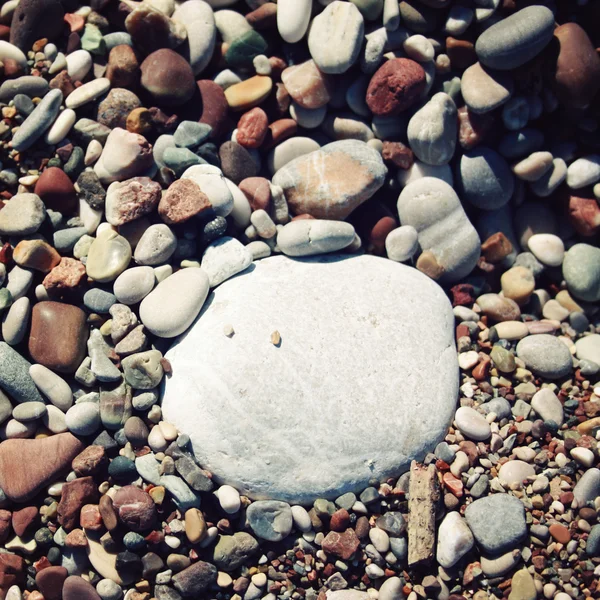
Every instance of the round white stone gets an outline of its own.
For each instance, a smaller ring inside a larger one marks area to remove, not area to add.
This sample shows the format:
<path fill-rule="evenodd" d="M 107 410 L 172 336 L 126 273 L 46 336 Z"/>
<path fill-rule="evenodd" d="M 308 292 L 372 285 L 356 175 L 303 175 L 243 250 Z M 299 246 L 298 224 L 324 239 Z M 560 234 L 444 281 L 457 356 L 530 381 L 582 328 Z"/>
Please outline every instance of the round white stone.
<path fill-rule="evenodd" d="M 443 439 L 454 412 L 458 388 L 458 368 L 453 339 L 454 315 L 442 289 L 417 270 L 378 257 L 333 255 L 296 261 L 279 255 L 256 263 L 251 271 L 230 280 L 214 290 L 209 303 L 193 327 L 166 354 L 174 373 L 166 382 L 162 405 L 164 418 L 190 437 L 199 463 L 213 473 L 217 482 L 228 484 L 253 498 L 274 498 L 300 504 L 312 503 L 316 497 L 334 498 L 346 492 L 364 489 L 372 478 L 382 480 L 406 471 L 412 459 L 420 459 Z M 274 346 L 270 336 L 278 330 L 282 342 Z M 224 335 L 224 325 L 232 324 L 235 336 Z M 301 440 L 303 449 L 300 453 L 294 440 Z"/>
<path fill-rule="evenodd" d="M 490 426 L 483 415 L 470 407 L 461 407 L 456 411 L 455 418 L 455 422 L 461 433 L 470 439 L 477 441 L 483 441 L 489 438 L 491 431 Z"/>
<path fill-rule="evenodd" d="M 541 263 L 552 267 L 556 267 L 561 265 L 564 259 L 565 249 L 563 241 L 556 235 L 548 233 L 533 234 L 528 240 L 527 244 L 530 251 Z"/>
<path fill-rule="evenodd" d="M 438 541 L 436 555 L 437 560 L 443 568 L 449 568 L 453 566 L 474 546 L 474 537 L 464 518 L 457 512 L 449 512 L 443 520 L 439 528 L 438 535 Z"/>

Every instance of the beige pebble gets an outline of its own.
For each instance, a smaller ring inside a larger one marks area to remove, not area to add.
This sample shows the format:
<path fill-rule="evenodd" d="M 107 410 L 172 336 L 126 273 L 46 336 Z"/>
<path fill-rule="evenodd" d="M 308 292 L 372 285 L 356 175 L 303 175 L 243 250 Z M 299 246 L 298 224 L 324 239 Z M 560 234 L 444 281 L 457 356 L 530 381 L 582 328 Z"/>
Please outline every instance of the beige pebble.
<path fill-rule="evenodd" d="M 539 151 L 531 154 L 527 157 L 516 164 L 512 167 L 513 173 L 520 179 L 531 182 L 536 181 L 542 177 L 553 165 L 553 157 L 551 153 L 546 151 Z"/>
<path fill-rule="evenodd" d="M 517 266 L 511 268 L 502 275 L 501 280 L 501 286 L 504 297 L 514 300 L 518 305 L 522 306 L 527 303 L 535 288 L 535 279 L 530 269 L 521 266 Z"/>

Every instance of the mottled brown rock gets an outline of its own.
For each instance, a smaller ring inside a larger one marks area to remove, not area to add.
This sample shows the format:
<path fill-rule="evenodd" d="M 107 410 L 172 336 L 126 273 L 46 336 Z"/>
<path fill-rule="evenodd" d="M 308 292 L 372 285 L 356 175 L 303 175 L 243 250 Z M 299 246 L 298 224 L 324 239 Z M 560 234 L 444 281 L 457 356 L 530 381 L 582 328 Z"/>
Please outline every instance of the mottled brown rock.
<path fill-rule="evenodd" d="M 191 179 L 181 179 L 175 181 L 162 196 L 158 206 L 158 212 L 163 221 L 170 225 L 183 223 L 207 210 L 211 208 L 212 206 L 207 196 L 202 191 L 197 183 Z"/>
<path fill-rule="evenodd" d="M 465 105 L 458 110 L 459 131 L 458 134 L 459 143 L 464 150 L 470 150 L 483 142 L 490 131 L 492 130 L 495 123 L 495 117 L 491 114 L 478 114 L 471 111 Z"/>
<path fill-rule="evenodd" d="M 35 579 L 36 584 L 43 595 L 45 600 L 60 600 L 64 597 L 62 593 L 64 582 L 68 576 L 68 572 L 66 568 L 61 566 L 50 566 L 38 572 Z"/>
<path fill-rule="evenodd" d="M 446 37 L 446 52 L 450 60 L 452 69 L 457 70 L 462 70 L 467 68 L 477 61 L 474 44 L 466 40 L 459 40 L 452 37 Z"/>
<path fill-rule="evenodd" d="M 141 85 L 160 106 L 179 106 L 190 100 L 194 93 L 195 83 L 193 72 L 191 66 L 183 57 L 172 50 L 164 48 L 149 54 L 141 65 Z"/>
<path fill-rule="evenodd" d="M 597 234 L 600 230 L 600 207 L 596 198 L 585 198 L 574 196 L 570 196 L 569 201 L 569 218 L 572 225 L 579 234 L 586 237 L 591 237 Z"/>
<path fill-rule="evenodd" d="M 248 200 L 253 211 L 261 209 L 269 212 L 271 207 L 271 192 L 269 180 L 263 177 L 251 177 L 240 181 L 239 186 L 240 190 L 244 193 Z"/>
<path fill-rule="evenodd" d="M 98 499 L 98 492 L 97 487 L 92 477 L 82 477 L 69 482 L 63 485 L 61 499 L 58 506 L 58 521 L 65 530 L 69 531 L 75 528 L 79 523 L 79 519 L 81 508 L 86 504 L 95 503 Z"/>
<path fill-rule="evenodd" d="M 97 472 L 102 465 L 106 462 L 106 455 L 104 447 L 97 445 L 90 445 L 73 459 L 71 467 L 78 476 L 84 476 L 91 475 Z"/>
<path fill-rule="evenodd" d="M 113 506 L 113 503 L 111 497 L 107 495 L 103 495 L 100 499 L 99 504 L 99 509 L 104 525 L 108 531 L 114 530 L 118 525 L 118 516 Z"/>
<path fill-rule="evenodd" d="M 559 100 L 568 107 L 577 108 L 587 108 L 600 89 L 600 59 L 588 36 L 581 26 L 571 22 L 555 28 L 553 44 L 558 47 L 558 56 L 555 63 L 552 67 L 553 88 Z"/>
<path fill-rule="evenodd" d="M 384 141 L 383 143 L 382 156 L 385 162 L 405 170 L 409 169 L 414 164 L 414 156 L 412 150 L 404 144 L 400 142 L 396 142 Z"/>
<path fill-rule="evenodd" d="M 103 521 L 97 504 L 85 504 L 81 509 L 79 523 L 80 523 L 80 527 L 86 531 L 99 531 L 104 528 Z"/>
<path fill-rule="evenodd" d="M 481 244 L 481 248 L 482 254 L 487 263 L 497 263 L 501 261 L 509 255 L 513 251 L 513 247 L 510 241 L 501 231 L 492 235 Z"/>
<path fill-rule="evenodd" d="M 61 257 L 59 253 L 49 244 L 42 240 L 37 239 L 33 240 L 21 240 L 14 249 L 13 259 L 19 266 L 39 271 L 46 274 L 60 263 Z"/>
<path fill-rule="evenodd" d="M 208 562 L 198 561 L 173 576 L 173 584 L 176 590 L 180 592 L 184 598 L 199 598 L 201 593 L 217 581 L 217 568 Z"/>
<path fill-rule="evenodd" d="M 35 521 L 38 515 L 38 510 L 36 506 L 30 506 L 14 511 L 12 514 L 12 527 L 16 535 L 22 537 Z"/>
<path fill-rule="evenodd" d="M 72 214 L 79 206 L 78 198 L 73 183 L 66 173 L 61 169 L 57 167 L 50 167 L 43 171 L 36 184 L 34 191 L 42 200 L 47 208 L 68 215 Z"/>
<path fill-rule="evenodd" d="M 152 113 L 146 108 L 140 107 L 131 111 L 127 117 L 126 122 L 126 129 L 131 132 L 143 135 L 147 137 L 152 131 L 154 127 L 154 123 L 152 117 Z"/>
<path fill-rule="evenodd" d="M 297 134 L 298 125 L 294 119 L 285 118 L 283 119 L 278 119 L 269 125 L 266 139 L 262 148 L 269 149 Z"/>
<path fill-rule="evenodd" d="M 46 38 L 51 42 L 60 36 L 63 30 L 64 9 L 60 0 L 22 0 L 14 11 L 10 31 L 10 43 L 16 46 L 26 53 L 31 49 L 34 42 L 42 38 Z"/>
<path fill-rule="evenodd" d="M 229 140 L 221 145 L 219 151 L 219 156 L 221 163 L 221 169 L 224 175 L 238 185 L 244 179 L 256 176 L 258 171 L 257 165 L 252 156 L 244 147 L 237 143 Z"/>
<path fill-rule="evenodd" d="M 227 120 L 228 110 L 228 104 L 222 88 L 217 84 L 210 80 L 198 80 L 196 85 L 200 95 L 202 108 L 202 113 L 199 122 L 208 124 L 212 127 L 211 138 L 218 137 L 222 130 Z"/>
<path fill-rule="evenodd" d="M 62 433 L 45 438 L 33 439 L 18 439 L 8 440 L 0 444 L 0 488 L 4 491 L 8 498 L 15 502 L 24 502 L 36 495 L 39 490 L 69 469 L 72 459 L 83 450 L 84 444 L 70 433 Z M 24 464 L 29 465 L 26 470 L 22 468 Z"/>
<path fill-rule="evenodd" d="M 301 106 L 308 109 L 315 109 L 324 106 L 330 101 L 333 88 L 331 77 L 321 72 L 313 60 L 309 60 L 301 64 L 292 66 L 285 69 L 281 75 L 282 81 L 291 97 Z"/>
<path fill-rule="evenodd" d="M 109 54 L 107 67 L 105 75 L 111 82 L 111 85 L 116 88 L 125 88 L 129 89 L 134 88 L 138 85 L 140 77 L 140 72 L 139 63 L 135 51 L 128 45 L 120 45 L 113 47 Z"/>
<path fill-rule="evenodd" d="M 105 98 L 98 105 L 96 120 L 101 124 L 113 129 L 116 127 L 126 128 L 127 118 L 131 111 L 141 107 L 141 101 L 134 93 L 126 89 L 120 88 L 112 88 Z"/>
<path fill-rule="evenodd" d="M 29 342 L 29 352 L 34 361 L 51 369 L 64 373 L 73 373 L 78 368 L 86 354 L 86 346 L 88 335 L 88 329 L 85 312 L 76 306 L 50 301 L 44 301 L 34 305 L 32 312 Z"/>
<path fill-rule="evenodd" d="M 62 257 L 59 264 L 48 273 L 42 283 L 51 298 L 62 299 L 68 299 L 82 292 L 81 287 L 86 277 L 86 273 L 85 266 L 78 260 L 68 257 Z"/>
<path fill-rule="evenodd" d="M 367 89 L 366 102 L 371 111 L 377 116 L 393 116 L 407 109 L 417 100 L 424 90 L 426 85 L 425 72 L 421 66 L 413 60 L 402 58 L 388 60 L 382 65 L 373 76 Z"/>
<path fill-rule="evenodd" d="M 256 107 L 242 115 L 238 123 L 236 139 L 237 143 L 246 148 L 259 148 L 265 139 L 268 129 L 268 118 L 265 112 L 260 107 Z"/>
<path fill-rule="evenodd" d="M 59 72 L 54 78 L 50 80 L 49 85 L 50 89 L 60 89 L 63 94 L 63 98 L 65 99 L 75 90 L 75 86 L 71 78 L 66 70 Z"/>
<path fill-rule="evenodd" d="M 10 511 L 4 509 L 0 509 L 0 543 L 5 542 L 11 532 L 11 525 L 12 515 Z"/>
<path fill-rule="evenodd" d="M 62 593 L 63 593 L 62 600 L 101 600 L 101 598 L 96 591 L 93 585 L 79 576 L 69 576 L 64 583 Z"/>
<path fill-rule="evenodd" d="M 126 17 L 125 27 L 136 45 L 146 54 L 162 49 L 169 48 L 174 49 L 185 40 L 186 34 L 184 25 L 175 22 L 162 12 L 150 5 L 140 4 Z"/>
<path fill-rule="evenodd" d="M 253 29 L 259 30 L 269 29 L 276 26 L 277 12 L 277 5 L 271 2 L 267 2 L 246 15 L 246 19 Z"/>
<path fill-rule="evenodd" d="M 105 212 L 106 218 L 109 223 L 117 227 L 135 220 L 152 212 L 159 203 L 162 191 L 159 183 L 147 177 L 134 177 L 125 181 L 112 183 L 107 192 Z"/>
<path fill-rule="evenodd" d="M 322 548 L 324 552 L 337 556 L 343 560 L 347 560 L 351 558 L 358 548 L 360 544 L 359 539 L 353 529 L 347 529 L 346 531 L 339 533 L 340 532 L 331 531 L 324 537 L 322 544 Z"/>
<path fill-rule="evenodd" d="M 122 523 L 133 531 L 146 531 L 150 529 L 154 526 L 156 519 L 156 512 L 154 502 L 148 493 L 132 485 L 128 485 L 118 490 L 113 500 L 113 505 Z"/>
<path fill-rule="evenodd" d="M 23 558 L 17 555 L 8 553 L 0 553 L 0 600 L 4 600 L 6 593 L 11 586 L 19 584 L 23 581 L 25 575 L 24 571 L 25 565 Z"/>

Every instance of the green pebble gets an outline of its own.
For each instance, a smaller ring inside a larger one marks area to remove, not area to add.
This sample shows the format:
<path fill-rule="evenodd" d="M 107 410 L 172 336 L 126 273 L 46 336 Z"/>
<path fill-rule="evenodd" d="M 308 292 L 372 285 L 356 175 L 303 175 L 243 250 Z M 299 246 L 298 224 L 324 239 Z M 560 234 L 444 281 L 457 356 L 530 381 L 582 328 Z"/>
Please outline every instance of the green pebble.
<path fill-rule="evenodd" d="M 57 157 L 52 157 L 48 162 L 47 167 L 56 167 L 60 168 L 62 167 L 62 163 L 61 159 Z"/>
<path fill-rule="evenodd" d="M 11 292 L 6 288 L 0 288 L 0 312 L 11 306 L 13 300 Z"/>
<path fill-rule="evenodd" d="M 188 168 L 194 165 L 205 164 L 206 162 L 187 148 L 178 148 L 167 148 L 163 155 L 164 163 L 175 172 L 178 177 Z"/>
<path fill-rule="evenodd" d="M 512 373 L 516 368 L 516 364 L 514 356 L 512 353 L 501 346 L 495 345 L 492 350 L 490 355 L 497 369 L 503 373 Z"/>
<path fill-rule="evenodd" d="M 264 54 L 267 50 L 268 45 L 264 38 L 257 32 L 252 30 L 247 32 L 232 42 L 226 53 L 225 58 L 228 65 L 232 68 L 248 67 L 252 66 L 253 60 L 256 56 Z"/>
<path fill-rule="evenodd" d="M 85 25 L 85 29 L 82 37 L 81 38 L 81 48 L 91 53 L 100 56 L 106 55 L 106 45 L 103 38 L 103 34 L 97 26 L 89 23 Z"/>

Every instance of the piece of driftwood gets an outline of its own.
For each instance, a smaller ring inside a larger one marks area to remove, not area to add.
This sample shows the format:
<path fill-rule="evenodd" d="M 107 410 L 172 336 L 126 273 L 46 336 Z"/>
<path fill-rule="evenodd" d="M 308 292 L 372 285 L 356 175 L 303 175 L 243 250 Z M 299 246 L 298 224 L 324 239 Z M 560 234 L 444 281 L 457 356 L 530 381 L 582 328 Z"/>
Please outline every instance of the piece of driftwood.
<path fill-rule="evenodd" d="M 432 464 L 426 466 L 413 460 L 410 471 L 408 507 L 409 511 L 408 530 L 408 567 L 420 566 L 428 563 L 434 558 L 436 509 L 440 498 L 440 486 L 436 467 Z"/>

